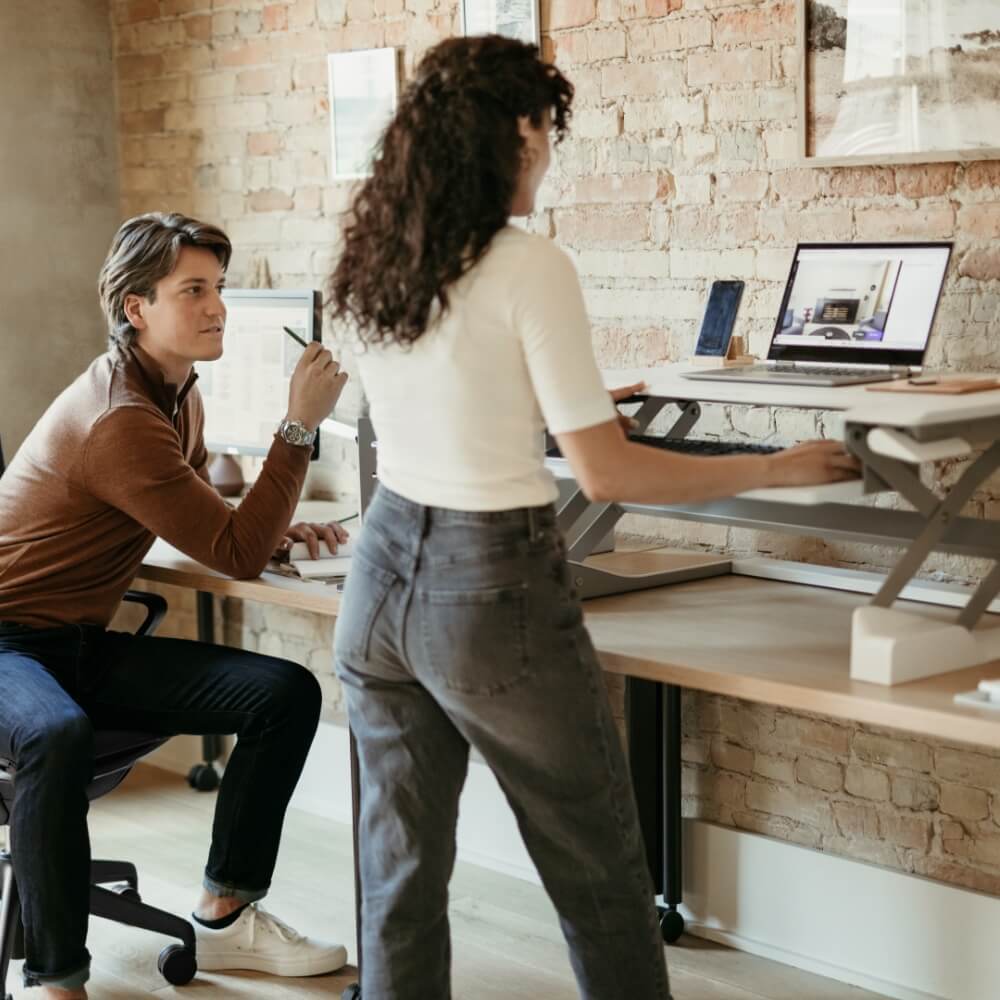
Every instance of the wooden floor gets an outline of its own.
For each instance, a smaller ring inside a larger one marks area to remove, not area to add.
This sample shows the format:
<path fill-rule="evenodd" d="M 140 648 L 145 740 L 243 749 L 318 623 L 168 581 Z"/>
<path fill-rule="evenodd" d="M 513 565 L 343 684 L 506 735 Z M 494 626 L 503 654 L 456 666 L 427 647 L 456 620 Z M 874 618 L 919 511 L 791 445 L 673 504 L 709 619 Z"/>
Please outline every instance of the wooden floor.
<path fill-rule="evenodd" d="M 458 864 L 451 888 L 455 1000 L 575 1000 L 576 992 L 555 914 L 543 891 L 534 885 L 467 864 Z M 191 911 L 208 843 L 214 795 L 191 792 L 181 777 L 140 765 L 119 790 L 92 805 L 91 830 L 95 857 L 133 860 L 139 867 L 141 892 L 147 901 L 183 915 Z M 191 985 L 179 989 L 165 984 L 156 971 L 156 955 L 168 939 L 94 919 L 88 944 L 94 958 L 90 1000 L 137 1000 L 150 997 L 189 1000 L 291 1000 L 337 997 L 355 978 L 353 968 L 339 975 L 300 979 L 275 979 L 252 973 L 200 974 Z M 286 821 L 281 857 L 267 905 L 301 931 L 346 943 L 354 953 L 351 846 L 350 828 L 293 810 Z M 881 1000 L 876 994 L 688 937 L 667 950 L 675 1000 Z M 20 989 L 20 963 L 14 963 L 7 985 L 17 999 L 30 1000 L 36 992 Z"/>

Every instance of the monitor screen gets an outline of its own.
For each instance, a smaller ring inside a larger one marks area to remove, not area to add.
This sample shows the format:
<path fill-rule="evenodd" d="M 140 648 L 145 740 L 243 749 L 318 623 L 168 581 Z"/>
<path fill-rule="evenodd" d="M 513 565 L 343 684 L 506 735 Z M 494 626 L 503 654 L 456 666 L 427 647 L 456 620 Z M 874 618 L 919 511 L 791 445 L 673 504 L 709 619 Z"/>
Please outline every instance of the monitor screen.
<path fill-rule="evenodd" d="M 225 289 L 223 296 L 227 311 L 222 357 L 218 361 L 197 363 L 198 386 L 204 401 L 206 446 L 209 451 L 248 455 L 267 455 L 277 427 L 287 411 L 290 377 L 304 349 L 282 329 L 288 327 L 307 343 L 321 339 L 321 295 L 316 290 Z M 318 435 L 313 457 L 318 456 Z"/>
<path fill-rule="evenodd" d="M 862 245 L 802 245 L 798 246 L 772 341 L 770 358 L 783 358 L 806 350 L 812 355 L 829 355 L 830 360 L 865 360 L 866 351 L 872 361 L 898 363 L 919 364 L 928 341 L 950 255 L 951 244 L 870 244 Z"/>

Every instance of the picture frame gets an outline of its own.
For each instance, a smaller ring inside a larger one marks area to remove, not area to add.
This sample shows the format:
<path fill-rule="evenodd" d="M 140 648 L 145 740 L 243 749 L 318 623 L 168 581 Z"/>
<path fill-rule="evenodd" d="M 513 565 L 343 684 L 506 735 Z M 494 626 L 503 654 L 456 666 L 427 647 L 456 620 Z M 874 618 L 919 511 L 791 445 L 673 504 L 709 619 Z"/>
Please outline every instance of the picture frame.
<path fill-rule="evenodd" d="M 369 176 L 376 143 L 395 111 L 399 94 L 399 56 L 395 47 L 328 53 L 328 74 L 331 142 L 331 176 L 333 180 L 348 180 Z"/>
<path fill-rule="evenodd" d="M 993 0 L 888 0 L 797 0 L 799 55 L 798 80 L 798 140 L 800 160 L 804 165 L 831 166 L 911 164 L 1000 158 L 1000 102 L 986 96 L 1000 88 L 1000 5 Z"/>
<path fill-rule="evenodd" d="M 538 46 L 541 44 L 539 0 L 461 0 L 462 34 L 466 36 L 489 34 L 498 34 Z"/>

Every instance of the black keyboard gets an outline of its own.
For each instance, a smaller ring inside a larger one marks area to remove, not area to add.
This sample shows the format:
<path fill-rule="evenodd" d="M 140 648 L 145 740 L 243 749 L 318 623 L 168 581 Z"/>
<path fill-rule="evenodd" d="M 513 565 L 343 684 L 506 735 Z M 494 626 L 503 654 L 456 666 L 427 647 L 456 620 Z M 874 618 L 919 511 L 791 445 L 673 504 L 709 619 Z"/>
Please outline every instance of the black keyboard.
<path fill-rule="evenodd" d="M 636 443 L 689 455 L 702 456 L 717 456 L 747 454 L 771 454 L 782 450 L 779 446 L 730 441 L 721 441 L 694 439 L 672 439 L 659 437 L 638 435 L 629 435 L 629 439 Z"/>
<path fill-rule="evenodd" d="M 717 456 L 747 454 L 770 454 L 783 450 L 779 446 L 756 444 L 744 442 L 703 440 L 695 439 L 669 439 L 655 436 L 629 435 L 629 440 L 635 443 L 695 456 Z M 548 458 L 562 458 L 559 447 L 552 447 L 546 453 Z"/>

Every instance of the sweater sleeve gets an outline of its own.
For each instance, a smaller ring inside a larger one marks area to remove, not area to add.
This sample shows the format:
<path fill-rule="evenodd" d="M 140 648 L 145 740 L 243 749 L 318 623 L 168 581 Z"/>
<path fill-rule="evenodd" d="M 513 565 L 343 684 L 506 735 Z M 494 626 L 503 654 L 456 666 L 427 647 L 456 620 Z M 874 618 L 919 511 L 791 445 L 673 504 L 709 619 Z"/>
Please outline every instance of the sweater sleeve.
<path fill-rule="evenodd" d="M 84 482 L 90 494 L 118 509 L 190 557 L 215 570 L 239 579 L 259 576 L 291 521 L 308 467 L 310 449 L 292 446 L 276 436 L 256 482 L 237 509 L 230 508 L 185 458 L 177 432 L 168 419 L 152 407 L 124 406 L 106 412 L 91 429 L 83 459 Z"/>

